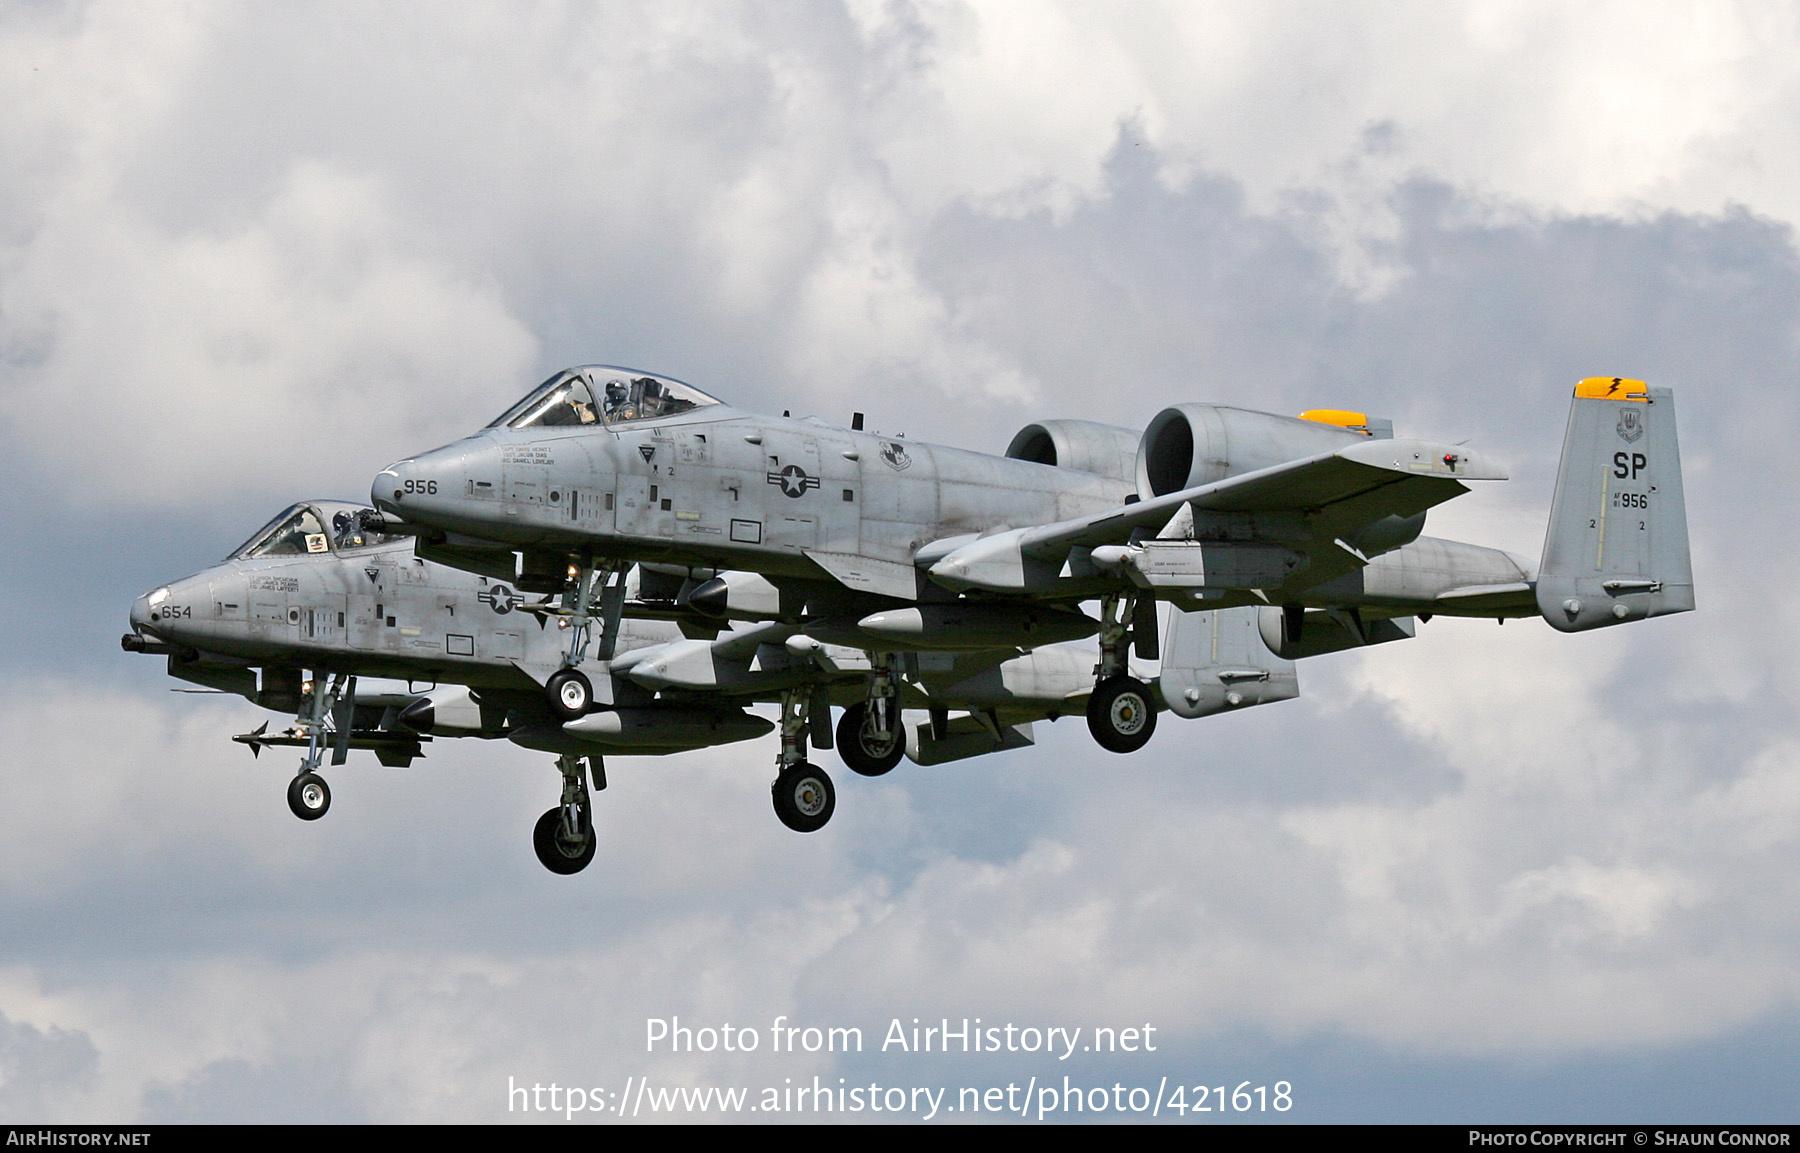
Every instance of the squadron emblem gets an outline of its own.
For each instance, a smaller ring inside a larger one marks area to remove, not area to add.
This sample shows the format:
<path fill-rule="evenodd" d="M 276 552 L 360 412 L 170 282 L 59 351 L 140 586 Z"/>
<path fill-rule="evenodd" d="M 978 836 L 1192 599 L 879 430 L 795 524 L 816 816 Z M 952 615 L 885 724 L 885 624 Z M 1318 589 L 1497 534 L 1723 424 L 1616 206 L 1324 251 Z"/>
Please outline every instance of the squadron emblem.
<path fill-rule="evenodd" d="M 1627 443 L 1633 443 L 1642 437 L 1644 430 L 1642 418 L 1642 410 L 1632 405 L 1627 405 L 1619 413 L 1617 428 L 1618 435 Z"/>
<path fill-rule="evenodd" d="M 906 448 L 897 442 L 885 442 L 880 453 L 881 458 L 884 462 L 897 471 L 903 471 L 909 467 L 912 462 Z"/>

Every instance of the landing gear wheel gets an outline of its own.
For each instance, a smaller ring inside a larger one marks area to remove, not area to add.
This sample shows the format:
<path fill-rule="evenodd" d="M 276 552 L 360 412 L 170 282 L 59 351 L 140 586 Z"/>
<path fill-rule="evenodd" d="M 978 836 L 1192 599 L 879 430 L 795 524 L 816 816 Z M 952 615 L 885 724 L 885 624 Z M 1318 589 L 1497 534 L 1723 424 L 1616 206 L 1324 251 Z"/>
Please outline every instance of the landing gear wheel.
<path fill-rule="evenodd" d="M 330 805 L 330 791 L 324 779 L 316 774 L 305 771 L 294 778 L 288 788 L 287 797 L 290 808 L 294 815 L 303 820 L 315 820 L 325 815 Z"/>
<path fill-rule="evenodd" d="M 895 729 L 884 737 L 865 727 L 870 711 L 866 701 L 851 706 L 844 711 L 836 730 L 836 742 L 840 756 L 848 767 L 860 775 L 875 777 L 891 771 L 901 760 L 905 747 L 904 733 L 900 726 L 896 702 L 892 712 Z"/>
<path fill-rule="evenodd" d="M 596 852 L 597 839 L 590 824 L 581 839 L 572 841 L 565 835 L 562 807 L 549 808 L 537 821 L 533 835 L 534 848 L 541 863 L 554 874 L 569 875 L 579 872 L 591 862 Z"/>
<path fill-rule="evenodd" d="M 550 676 L 545 686 L 551 710 L 560 719 L 565 721 L 577 719 L 588 712 L 593 702 L 593 692 L 591 684 L 585 675 L 575 669 L 564 669 Z"/>
<path fill-rule="evenodd" d="M 813 832 L 823 827 L 829 820 L 835 808 L 835 791 L 828 774 L 803 760 L 783 769 L 772 786 L 773 803 L 777 815 L 784 825 L 797 832 Z"/>
<path fill-rule="evenodd" d="M 1132 753 L 1146 744 L 1154 733 L 1156 718 L 1154 699 L 1146 684 L 1128 676 L 1120 675 L 1103 680 L 1091 694 L 1087 707 L 1087 718 L 1090 731 L 1101 747 L 1116 753 Z"/>

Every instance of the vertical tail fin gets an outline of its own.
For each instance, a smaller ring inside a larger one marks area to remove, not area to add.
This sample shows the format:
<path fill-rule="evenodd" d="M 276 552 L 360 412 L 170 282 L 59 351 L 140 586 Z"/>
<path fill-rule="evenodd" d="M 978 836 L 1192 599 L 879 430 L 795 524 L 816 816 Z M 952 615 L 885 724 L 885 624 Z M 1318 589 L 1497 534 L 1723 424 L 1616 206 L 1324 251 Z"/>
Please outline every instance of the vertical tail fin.
<path fill-rule="evenodd" d="M 1588 378 L 1576 385 L 1535 593 L 1541 616 L 1557 630 L 1572 632 L 1693 609 L 1695 603 L 1672 390 L 1621 378 Z"/>

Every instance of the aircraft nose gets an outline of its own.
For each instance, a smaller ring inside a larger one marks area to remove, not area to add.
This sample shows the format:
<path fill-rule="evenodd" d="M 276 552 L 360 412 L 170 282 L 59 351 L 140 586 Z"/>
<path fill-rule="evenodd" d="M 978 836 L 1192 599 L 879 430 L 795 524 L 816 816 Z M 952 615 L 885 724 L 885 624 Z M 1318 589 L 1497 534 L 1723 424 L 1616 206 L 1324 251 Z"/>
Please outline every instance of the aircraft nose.
<path fill-rule="evenodd" d="M 159 605 L 169 596 L 169 589 L 165 586 L 141 595 L 133 602 L 130 612 L 130 622 L 135 631 L 143 632 L 149 629 L 152 609 L 152 598 L 156 598 L 155 604 Z"/>
<path fill-rule="evenodd" d="M 371 501 L 378 509 L 408 519 L 415 519 L 434 511 L 447 512 L 474 478 L 489 479 L 486 474 L 494 471 L 491 446 L 476 437 L 395 462 L 376 476 L 371 489 Z"/>
<path fill-rule="evenodd" d="M 201 616 L 200 607 L 211 603 L 211 591 L 208 574 L 202 573 L 165 584 L 137 598 L 133 603 L 130 613 L 131 625 L 138 634 L 170 641 L 189 641 L 193 639 L 195 620 Z"/>
<path fill-rule="evenodd" d="M 403 516 L 403 502 L 406 494 L 414 490 L 418 482 L 415 472 L 416 458 L 407 458 L 390 465 L 376 476 L 371 488 L 371 502 L 379 510 Z"/>

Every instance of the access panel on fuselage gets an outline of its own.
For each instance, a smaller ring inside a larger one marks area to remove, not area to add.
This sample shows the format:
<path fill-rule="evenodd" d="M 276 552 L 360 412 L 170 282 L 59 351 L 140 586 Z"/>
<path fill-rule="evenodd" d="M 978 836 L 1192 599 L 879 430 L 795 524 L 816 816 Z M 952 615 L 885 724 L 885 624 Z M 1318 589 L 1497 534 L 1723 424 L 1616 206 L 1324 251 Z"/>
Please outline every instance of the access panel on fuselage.
<path fill-rule="evenodd" d="M 863 438 L 859 464 L 863 482 L 859 494 L 859 554 L 909 564 L 915 548 L 936 537 L 939 509 L 936 468 L 932 447 L 895 438 Z"/>
<path fill-rule="evenodd" d="M 765 547 L 791 553 L 818 547 L 819 514 L 824 490 L 818 438 L 787 430 L 773 429 L 763 434 L 763 467 L 757 502 L 762 510 L 762 534 Z"/>

